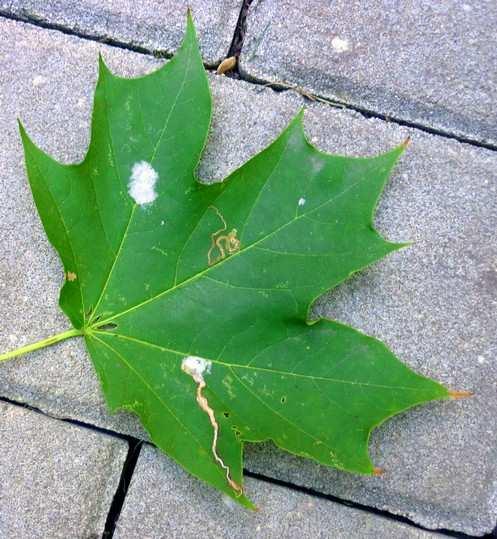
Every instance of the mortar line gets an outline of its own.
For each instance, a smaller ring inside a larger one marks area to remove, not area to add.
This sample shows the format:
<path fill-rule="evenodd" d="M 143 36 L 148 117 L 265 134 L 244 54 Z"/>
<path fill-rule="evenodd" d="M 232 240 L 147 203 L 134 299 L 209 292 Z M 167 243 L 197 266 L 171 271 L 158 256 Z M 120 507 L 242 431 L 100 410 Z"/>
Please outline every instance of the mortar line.
<path fill-rule="evenodd" d="M 437 529 L 430 529 L 419 524 L 405 516 L 399 515 L 358 502 L 344 499 L 334 495 L 320 492 L 311 488 L 261 474 L 244 468 L 244 475 L 260 481 L 282 487 L 314 497 L 332 502 L 367 513 L 379 516 L 391 521 L 399 522 L 414 528 L 433 533 L 437 533 L 449 537 L 455 537 L 461 539 L 494 539 L 494 532 L 481 536 L 470 535 L 465 533 L 443 528 Z"/>
<path fill-rule="evenodd" d="M 242 50 L 246 31 L 246 22 L 249 8 L 253 1 L 254 0 L 243 0 L 241 5 L 240 10 L 232 40 L 227 54 L 228 57 L 235 56 L 238 58 Z M 239 74 L 238 62 L 237 60 L 236 69 L 236 73 Z M 232 72 L 228 72 L 229 76 Z"/>
<path fill-rule="evenodd" d="M 171 59 L 174 54 L 164 50 L 154 50 L 138 45 L 133 45 L 126 42 L 106 35 L 80 31 L 67 27 L 62 24 L 54 22 L 50 22 L 41 18 L 38 18 L 11 13 L 3 9 L 0 9 L 0 18 L 14 21 L 44 29 L 57 31 L 63 34 L 94 42 L 100 44 L 159 59 Z M 203 61 L 204 68 L 208 71 L 215 71 L 216 67 Z"/>
<path fill-rule="evenodd" d="M 68 417 L 54 415 L 28 403 L 21 402 L 4 396 L 0 396 L 0 403 L 5 403 L 17 407 L 22 408 L 51 419 L 96 432 L 131 443 L 135 443 L 142 440 L 131 435 L 124 434 L 117 431 L 79 420 Z"/>
<path fill-rule="evenodd" d="M 387 115 L 383 113 L 374 111 L 355 105 L 324 97 L 305 90 L 296 86 L 288 87 L 282 82 L 271 82 L 246 75 L 237 71 L 234 77 L 232 73 L 229 77 L 240 80 L 255 86 L 268 88 L 278 93 L 292 91 L 306 100 L 312 102 L 317 101 L 337 109 L 354 111 L 367 119 L 373 118 L 392 124 L 417 130 L 421 132 L 495 152 L 497 151 L 497 144 L 482 142 L 470 137 L 431 127 L 412 121 Z M 75 31 L 58 23 L 52 23 L 45 20 L 14 14 L 0 8 L 0 18 L 11 20 L 46 29 L 58 31 L 62 33 L 101 44 L 156 58 L 170 59 L 174 54 L 164 51 L 154 51 L 141 46 L 130 44 L 107 36 Z M 205 69 L 210 72 L 215 72 L 216 67 L 210 64 L 204 63 Z M 250 2 L 253 0 L 244 0 Z"/>
<path fill-rule="evenodd" d="M 58 421 L 111 437 L 126 442 L 128 447 L 126 457 L 121 469 L 120 478 L 107 513 L 104 528 L 102 535 L 102 539 L 112 539 L 120 515 L 128 492 L 131 481 L 144 441 L 138 438 L 82 421 L 65 417 L 60 417 L 53 415 L 27 403 L 20 402 L 6 397 L 0 396 L 0 402 L 16 407 L 26 409 L 33 413 Z"/>
<path fill-rule="evenodd" d="M 494 531 L 483 536 L 475 536 L 447 529 L 430 529 L 418 524 L 409 518 L 354 501 L 341 498 L 337 496 L 320 492 L 314 489 L 262 474 L 244 468 L 244 475 L 260 481 L 276 485 L 309 495 L 316 498 L 323 499 L 368 513 L 378 515 L 391 520 L 407 524 L 415 528 L 444 535 L 450 537 L 456 537 L 462 539 L 495 539 L 497 535 L 497 525 Z M 34 406 L 6 397 L 0 396 L 0 402 L 26 409 L 57 421 L 70 424 L 126 441 L 128 445 L 128 452 L 121 476 L 125 481 L 125 492 L 119 507 L 122 508 L 129 485 L 130 480 L 143 445 L 147 445 L 160 451 L 152 442 L 89 423 L 65 417 L 54 416 Z M 105 534 L 111 530 L 109 512 L 107 518 L 109 527 L 105 526 Z M 113 535 L 104 535 L 102 539 L 110 539 Z M 139 449 L 135 458 L 132 453 Z M 118 491 L 122 484 L 122 480 L 119 481 Z M 128 471 L 125 472 L 126 463 L 128 463 Z M 117 503 L 113 514 L 116 514 L 117 507 Z M 118 515 L 114 521 L 114 530 Z"/>
<path fill-rule="evenodd" d="M 241 72 L 238 79 L 253 85 L 270 89 L 277 93 L 293 92 L 300 96 L 307 102 L 313 103 L 315 102 L 327 105 L 338 110 L 347 110 L 355 112 L 359 114 L 366 119 L 375 119 L 399 126 L 417 130 L 432 135 L 492 151 L 497 151 L 497 144 L 482 142 L 468 136 L 463 135 L 459 135 L 448 130 L 439 129 L 422 124 L 409 120 L 392 116 L 356 105 L 325 97 L 306 90 L 306 88 L 296 86 L 289 86 L 283 82 L 273 82 L 260 79 L 247 75 Z"/>
<path fill-rule="evenodd" d="M 102 537 L 102 539 L 110 539 L 114 536 L 115 530 L 125 502 L 132 479 L 141 451 L 143 445 L 143 441 L 135 439 L 135 444 L 128 443 L 128 450 L 126 458 L 122 468 L 120 479 L 108 512 Z"/>
<path fill-rule="evenodd" d="M 73 36 L 122 49 L 141 54 L 148 55 L 153 55 L 152 51 L 144 47 L 137 45 L 132 45 L 120 40 L 103 35 L 88 33 L 72 29 L 67 27 L 62 24 L 54 22 L 50 22 L 41 18 L 38 18 L 11 13 L 4 9 L 0 9 L 0 17 L 8 19 L 17 22 L 28 24 L 50 30 L 55 30 L 67 35 Z M 172 55 L 167 56 L 171 57 Z"/>

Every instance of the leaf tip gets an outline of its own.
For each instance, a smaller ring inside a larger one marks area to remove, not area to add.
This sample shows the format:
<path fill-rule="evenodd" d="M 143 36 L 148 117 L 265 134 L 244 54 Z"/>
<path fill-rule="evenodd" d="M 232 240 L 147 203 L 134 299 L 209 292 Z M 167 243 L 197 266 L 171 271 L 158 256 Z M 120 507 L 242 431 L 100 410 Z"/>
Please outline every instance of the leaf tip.
<path fill-rule="evenodd" d="M 188 53 L 195 51 L 194 53 L 197 57 L 197 61 L 202 62 L 202 58 L 199 46 L 199 42 L 197 33 L 194 21 L 192 9 L 189 5 L 187 9 L 186 20 L 186 28 L 181 45 L 177 52 L 182 50 Z M 173 60 L 176 58 L 177 54 L 173 55 Z"/>
<path fill-rule="evenodd" d="M 305 111 L 305 107 L 303 104 L 296 115 L 295 119 L 301 123 L 303 124 L 304 117 Z"/>
<path fill-rule="evenodd" d="M 470 391 L 462 390 L 449 390 L 448 393 L 450 398 L 456 400 L 468 398 L 474 396 L 474 393 Z"/>
<path fill-rule="evenodd" d="M 20 135 L 25 151 L 26 151 L 29 146 L 35 146 L 26 130 L 26 129 L 20 118 L 17 118 L 17 122 Z"/>
<path fill-rule="evenodd" d="M 187 32 L 191 31 L 195 32 L 195 28 L 192 9 L 190 5 L 189 6 L 188 4 L 186 13 L 187 23 Z"/>
<path fill-rule="evenodd" d="M 306 107 L 302 106 L 295 115 L 287 126 L 287 130 L 291 130 L 296 128 L 299 132 L 300 131 L 302 136 L 307 140 L 304 129 L 304 118 L 305 108 Z"/>
<path fill-rule="evenodd" d="M 24 126 L 20 118 L 18 116 L 17 118 L 17 123 L 18 127 L 21 137 L 23 137 L 27 136 L 27 134 Z"/>
<path fill-rule="evenodd" d="M 392 251 L 393 249 L 394 251 L 403 249 L 411 247 L 415 242 L 411 241 L 407 241 L 403 242 L 389 242 L 392 247 Z"/>
<path fill-rule="evenodd" d="M 243 504 L 246 508 L 251 510 L 255 512 L 260 512 L 260 507 L 252 502 L 252 501 L 244 496 Z"/>
<path fill-rule="evenodd" d="M 99 50 L 98 55 L 98 59 L 99 75 L 99 79 L 102 75 L 107 74 L 111 74 L 111 72 L 107 65 L 101 52 Z"/>

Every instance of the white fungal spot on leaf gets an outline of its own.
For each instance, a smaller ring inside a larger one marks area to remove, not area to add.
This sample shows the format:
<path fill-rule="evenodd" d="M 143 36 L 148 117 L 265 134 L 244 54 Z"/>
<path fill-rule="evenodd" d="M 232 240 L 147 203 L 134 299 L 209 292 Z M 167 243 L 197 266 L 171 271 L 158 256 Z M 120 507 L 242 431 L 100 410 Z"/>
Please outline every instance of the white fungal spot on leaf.
<path fill-rule="evenodd" d="M 337 36 L 336 36 L 332 39 L 331 44 L 335 52 L 340 53 L 341 53 L 345 52 L 349 50 L 349 45 L 348 41 Z"/>
<path fill-rule="evenodd" d="M 129 182 L 128 190 L 129 194 L 137 204 L 141 205 L 153 202 L 157 196 L 155 186 L 159 176 L 151 164 L 145 161 L 135 162 L 133 166 Z"/>
<path fill-rule="evenodd" d="M 298 200 L 298 206 L 301 207 L 305 205 L 306 201 L 306 199 L 302 197 Z"/>
<path fill-rule="evenodd" d="M 182 361 L 181 367 L 183 371 L 190 375 L 194 380 L 198 384 L 204 381 L 203 374 L 210 374 L 212 364 L 211 361 L 205 359 L 197 356 L 186 356 Z"/>

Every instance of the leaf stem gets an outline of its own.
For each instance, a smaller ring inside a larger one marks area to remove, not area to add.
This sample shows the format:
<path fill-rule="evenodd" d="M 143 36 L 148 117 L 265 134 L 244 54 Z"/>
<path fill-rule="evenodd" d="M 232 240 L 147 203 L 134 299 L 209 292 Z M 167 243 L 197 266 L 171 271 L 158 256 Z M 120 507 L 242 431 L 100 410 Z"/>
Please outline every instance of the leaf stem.
<path fill-rule="evenodd" d="M 84 331 L 81 329 L 71 329 L 55 335 L 31 344 L 24 346 L 12 351 L 0 355 L 0 362 L 9 360 L 28 353 L 54 344 L 69 338 L 83 335 Z"/>

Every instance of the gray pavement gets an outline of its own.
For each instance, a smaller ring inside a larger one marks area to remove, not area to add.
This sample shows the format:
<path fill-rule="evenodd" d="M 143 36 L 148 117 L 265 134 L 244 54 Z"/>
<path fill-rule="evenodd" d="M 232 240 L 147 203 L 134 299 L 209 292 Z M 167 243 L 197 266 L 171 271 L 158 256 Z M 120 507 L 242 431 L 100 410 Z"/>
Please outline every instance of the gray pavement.
<path fill-rule="evenodd" d="M 194 537 L 228 539 L 235 537 L 240 539 L 263 538 L 269 539 L 290 538 L 327 538 L 350 539 L 354 538 L 375 539 L 379 537 L 402 539 L 429 539 L 441 536 L 356 509 L 351 508 L 323 499 L 251 478 L 246 481 L 246 489 L 260 510 L 255 512 L 247 511 L 234 503 L 231 499 L 216 493 L 187 474 L 179 467 L 153 448 L 145 447 L 141 452 L 120 517 L 117 523 L 115 537 L 119 539 L 127 539 L 135 537 L 160 538 L 177 538 Z M 181 518 L 170 518 L 176 514 Z"/>
<path fill-rule="evenodd" d="M 495 29 L 497 25 L 497 4 L 494 0 L 441 2 L 435 1 L 407 2 L 389 2 L 382 0 L 363 2 L 316 0 L 300 2 L 293 0 L 255 0 L 250 9 L 248 20 L 248 29 L 241 58 L 241 70 L 246 76 L 261 80 L 297 85 L 308 91 L 377 113 L 452 133 L 478 141 L 497 145 L 497 108 L 495 97 L 497 90 L 497 48 L 495 44 Z"/>
<path fill-rule="evenodd" d="M 242 4 L 242 0 L 224 0 L 213 2 L 206 2 L 202 0 L 149 0 L 139 1 L 127 0 L 117 2 L 113 0 L 0 0 L 0 12 L 18 17 L 64 28 L 102 41 L 113 40 L 131 47 L 143 48 L 154 53 L 171 55 L 179 45 L 184 34 L 187 7 L 191 8 L 194 15 L 204 61 L 211 65 L 216 65 L 226 57 L 235 29 Z"/>
<path fill-rule="evenodd" d="M 430 528 L 445 528 L 477 535 L 491 531 L 497 519 L 497 443 L 496 354 L 497 250 L 494 238 L 497 212 L 497 153 L 363 116 L 322 104 L 311 104 L 306 114 L 306 127 L 313 142 L 322 149 L 351 155 L 372 154 L 392 147 L 410 134 L 413 141 L 389 184 L 378 211 L 377 224 L 390 240 L 415 240 L 413 247 L 397 253 L 320 300 L 315 312 L 330 314 L 386 341 L 401 359 L 422 373 L 436 378 L 452 388 L 473 390 L 476 395 L 472 400 L 437 404 L 414 410 L 382 426 L 373 437 L 371 451 L 375 463 L 386 469 L 383 478 L 361 478 L 331 470 L 280 452 L 269 446 L 247 446 L 245 463 L 248 469 L 402 515 Z M 57 158 L 69 163 L 83 157 L 88 141 L 89 117 L 99 49 L 117 74 L 141 74 L 159 64 L 154 58 L 24 24 L 0 19 L 0 123 L 0 238 L 0 351 L 8 350 L 68 328 L 68 323 L 56 304 L 63 271 L 43 232 L 26 181 L 15 117 L 20 116 L 35 141 Z M 91 364 L 81 341 L 72 340 L 1 366 L 0 395 L 38 406 L 54 415 L 79 419 L 122 432 L 145 436 L 136 418 L 125 413 L 108 416 Z M 220 178 L 266 145 L 301 106 L 304 100 L 293 92 L 276 93 L 256 85 L 212 75 L 215 112 L 212 134 L 199 172 L 207 181 Z"/>
<path fill-rule="evenodd" d="M 117 488 L 128 447 L 127 443 L 103 434 L 48 418 L 38 413 L 0 402 L 0 537 L 5 539 L 86 538 L 101 536 L 114 494 Z"/>

